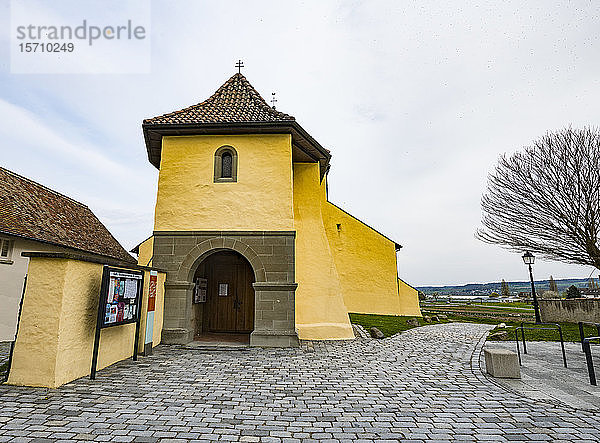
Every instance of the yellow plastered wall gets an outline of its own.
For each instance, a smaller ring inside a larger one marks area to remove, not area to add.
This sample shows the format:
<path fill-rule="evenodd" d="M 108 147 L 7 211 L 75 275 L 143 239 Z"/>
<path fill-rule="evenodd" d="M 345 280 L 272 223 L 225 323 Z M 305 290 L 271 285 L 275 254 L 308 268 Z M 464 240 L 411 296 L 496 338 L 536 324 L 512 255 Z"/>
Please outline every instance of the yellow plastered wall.
<path fill-rule="evenodd" d="M 58 333 L 62 312 L 62 296 L 68 264 L 68 260 L 60 260 L 31 258 L 28 267 L 28 278 L 22 306 L 18 332 L 13 353 L 8 384 L 49 387 L 56 387 L 56 357 L 58 353 Z"/>
<path fill-rule="evenodd" d="M 8 383 L 17 385 L 38 386 L 54 388 L 90 373 L 91 362 L 103 265 L 78 260 L 31 257 L 29 265 L 27 283 Z M 129 324 L 101 330 L 97 370 L 132 356 L 133 351 L 135 324 Z M 155 330 L 162 330 L 162 313 L 155 316 Z M 163 291 L 160 285 L 161 303 L 156 304 L 162 308 Z M 145 293 L 147 298 L 147 280 L 145 280 Z M 142 341 L 145 330 L 140 328 Z"/>
<path fill-rule="evenodd" d="M 392 315 L 421 315 L 418 304 L 418 297 L 412 293 L 410 286 L 404 284 L 403 291 L 399 291 L 395 243 L 359 220 L 327 201 L 326 188 L 326 179 L 324 179 L 320 189 L 320 195 L 324 224 L 340 281 L 345 304 L 349 312 Z"/>
<path fill-rule="evenodd" d="M 293 230 L 291 134 L 265 134 L 261 135 L 232 135 L 226 136 L 208 135 L 163 137 L 155 218 L 155 231 L 208 230 L 247 230 L 258 231 Z M 237 183 L 214 183 L 214 154 L 221 146 L 232 146 L 237 152 Z"/>
<path fill-rule="evenodd" d="M 152 265 L 154 238 L 155 237 L 151 236 L 139 245 L 138 250 L 138 265 L 143 266 L 152 266 Z"/>
<path fill-rule="evenodd" d="M 378 314 L 401 315 L 398 291 L 395 243 L 389 240 L 332 204 L 322 199 L 323 205 L 324 224 L 340 280 L 345 303 L 349 312 Z"/>
<path fill-rule="evenodd" d="M 398 279 L 398 288 L 400 299 L 400 307 L 401 315 L 406 315 L 421 316 L 420 305 L 419 303 L 418 292 L 417 290 L 400 279 Z"/>
<path fill-rule="evenodd" d="M 342 295 L 335 264 L 331 255 L 323 221 L 319 196 L 320 188 L 319 167 L 318 163 L 293 163 L 294 179 L 294 211 L 296 235 L 296 265 L 295 272 L 298 285 L 296 292 L 296 326 L 300 339 L 352 339 L 354 336 Z"/>

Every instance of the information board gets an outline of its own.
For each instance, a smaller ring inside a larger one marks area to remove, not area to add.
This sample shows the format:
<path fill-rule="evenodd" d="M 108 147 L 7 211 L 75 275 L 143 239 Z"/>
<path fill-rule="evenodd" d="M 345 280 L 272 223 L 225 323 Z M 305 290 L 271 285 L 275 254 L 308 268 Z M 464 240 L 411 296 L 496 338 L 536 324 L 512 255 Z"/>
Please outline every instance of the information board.
<path fill-rule="evenodd" d="M 139 342 L 140 316 L 141 303 L 144 284 L 144 275 L 142 271 L 115 268 L 104 265 L 101 284 L 97 319 L 90 375 L 90 379 L 95 380 L 101 331 L 104 328 L 132 323 L 136 324 L 134 340 L 133 361 L 137 360 L 137 350 Z"/>
<path fill-rule="evenodd" d="M 139 316 L 139 302 L 141 299 L 141 294 L 143 275 L 141 272 L 123 270 L 107 268 L 106 282 L 104 285 L 101 301 L 103 309 L 102 321 L 101 328 L 131 323 L 137 321 Z"/>

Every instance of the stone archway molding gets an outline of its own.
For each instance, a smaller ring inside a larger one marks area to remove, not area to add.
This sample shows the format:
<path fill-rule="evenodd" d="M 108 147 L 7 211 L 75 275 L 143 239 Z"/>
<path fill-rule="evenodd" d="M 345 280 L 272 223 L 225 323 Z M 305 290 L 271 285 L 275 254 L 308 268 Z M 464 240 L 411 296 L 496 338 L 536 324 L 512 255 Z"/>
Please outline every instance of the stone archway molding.
<path fill-rule="evenodd" d="M 266 273 L 264 264 L 256 252 L 248 245 L 237 239 L 226 237 L 214 237 L 200 243 L 191 249 L 180 265 L 177 275 L 177 282 L 186 283 L 192 282 L 197 266 L 209 256 L 217 252 L 231 250 L 238 252 L 249 262 L 253 270 L 255 278 L 255 282 L 266 282 Z"/>
<path fill-rule="evenodd" d="M 193 278 L 198 265 L 209 256 L 217 252 L 230 250 L 237 252 L 247 260 L 254 272 L 255 312 L 254 330 L 250 337 L 250 345 L 255 346 L 298 346 L 298 340 L 295 324 L 295 292 L 297 285 L 295 281 L 295 231 L 154 231 L 153 262 L 155 266 L 166 270 L 163 331 L 162 343 L 189 343 L 194 337 L 193 306 L 192 302 Z"/>

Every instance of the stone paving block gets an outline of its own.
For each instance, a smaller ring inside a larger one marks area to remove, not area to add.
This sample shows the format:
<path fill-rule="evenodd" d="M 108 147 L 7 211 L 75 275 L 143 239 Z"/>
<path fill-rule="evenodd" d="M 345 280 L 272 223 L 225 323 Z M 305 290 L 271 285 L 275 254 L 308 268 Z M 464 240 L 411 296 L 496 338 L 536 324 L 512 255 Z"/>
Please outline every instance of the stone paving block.
<path fill-rule="evenodd" d="M 600 426 L 596 411 L 574 410 L 557 403 L 538 402 L 519 396 L 492 383 L 479 371 L 478 362 L 483 337 L 489 328 L 485 325 L 447 324 L 422 327 L 379 341 L 361 339 L 345 342 L 311 342 L 312 353 L 304 349 L 255 349 L 209 352 L 168 345 L 157 346 L 155 354 L 138 362 L 124 361 L 101 370 L 96 381 L 80 379 L 52 391 L 1 385 L 0 390 L 0 442 L 15 438 L 56 438 L 55 434 L 77 440 L 150 442 L 163 441 L 351 441 L 600 441 Z M 115 389 L 115 380 L 120 380 L 121 389 Z"/>

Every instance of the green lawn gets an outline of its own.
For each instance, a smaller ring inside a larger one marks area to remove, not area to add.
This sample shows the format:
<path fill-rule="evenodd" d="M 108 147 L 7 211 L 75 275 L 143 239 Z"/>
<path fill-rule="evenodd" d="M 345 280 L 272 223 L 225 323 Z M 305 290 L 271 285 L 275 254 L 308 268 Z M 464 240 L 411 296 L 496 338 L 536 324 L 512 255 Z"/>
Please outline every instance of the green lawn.
<path fill-rule="evenodd" d="M 352 323 L 359 324 L 363 326 L 367 331 L 373 326 L 379 329 L 388 337 L 394 334 L 410 329 L 415 326 L 408 325 L 407 321 L 415 317 L 384 315 L 358 314 L 354 313 L 350 313 L 350 319 Z"/>
<path fill-rule="evenodd" d="M 479 305 L 497 307 L 503 307 L 524 308 L 528 308 L 533 309 L 533 305 L 531 304 L 520 302 L 509 302 L 505 303 L 499 302 L 495 303 L 491 302 L 486 302 L 481 304 L 479 303 L 473 303 L 474 306 L 475 304 Z"/>
<path fill-rule="evenodd" d="M 499 311 L 503 312 L 526 313 L 533 312 L 533 307 L 525 303 L 482 303 L 484 304 L 476 303 L 446 303 L 440 302 L 436 303 L 426 302 L 421 302 L 421 306 L 422 310 L 435 309 L 439 310 L 444 309 L 450 310 L 454 309 L 471 310 L 475 311 L 480 310 Z"/>
<path fill-rule="evenodd" d="M 416 317 L 384 315 L 358 314 L 350 313 L 350 322 L 362 325 L 367 331 L 374 326 L 381 330 L 387 337 L 397 333 L 405 331 L 414 327 L 406 322 Z M 421 325 L 436 324 L 452 322 L 465 322 L 496 325 L 502 322 L 506 324 L 507 328 L 496 328 L 492 330 L 488 339 L 498 341 L 505 340 L 507 341 L 514 340 L 515 335 L 514 328 L 520 326 L 520 322 L 515 322 L 503 321 L 492 318 L 482 318 L 459 315 L 449 314 L 447 319 L 440 320 L 436 322 L 426 323 L 421 319 L 419 319 Z M 526 330 L 525 333 L 527 341 L 559 341 L 559 336 L 558 331 L 538 330 Z M 579 332 L 577 323 L 560 323 L 562 328 L 564 341 L 579 342 Z M 585 331 L 586 336 L 596 336 L 597 332 L 594 327 L 586 326 Z M 527 323 L 525 326 L 533 327 L 533 324 Z M 430 314 L 431 318 L 436 314 Z"/>

